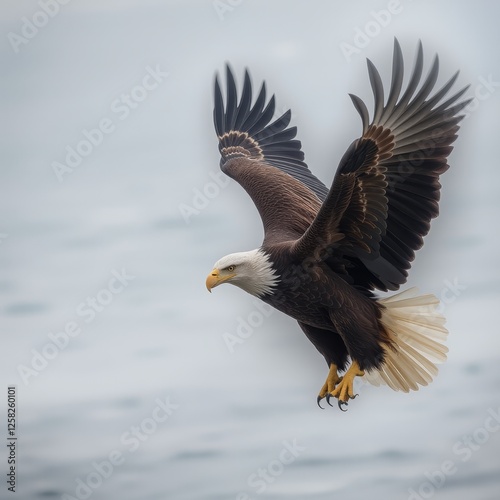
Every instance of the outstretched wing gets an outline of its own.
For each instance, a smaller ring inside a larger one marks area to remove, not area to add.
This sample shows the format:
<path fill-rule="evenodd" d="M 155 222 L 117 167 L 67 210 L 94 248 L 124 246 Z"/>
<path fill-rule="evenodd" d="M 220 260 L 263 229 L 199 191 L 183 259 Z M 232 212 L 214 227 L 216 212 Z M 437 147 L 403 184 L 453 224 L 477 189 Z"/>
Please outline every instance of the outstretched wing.
<path fill-rule="evenodd" d="M 420 86 L 423 64 L 422 46 L 419 42 L 415 66 L 407 87 L 401 97 L 404 69 L 400 44 L 395 39 L 392 79 L 389 95 L 384 106 L 384 90 L 380 76 L 374 65 L 368 60 L 368 69 L 375 102 L 373 119 L 370 124 L 368 111 L 361 98 L 351 95 L 354 104 L 362 119 L 363 135 L 350 146 L 341 161 L 329 193 L 312 225 L 294 247 L 297 257 L 310 255 L 322 247 L 322 253 L 335 271 L 343 273 L 352 284 L 364 289 L 396 290 L 404 283 L 416 251 L 423 245 L 423 238 L 429 231 L 431 219 L 437 216 L 440 191 L 439 176 L 448 169 L 447 158 L 452 150 L 462 116 L 458 114 L 471 100 L 456 103 L 468 88 L 463 89 L 444 101 L 442 100 L 456 81 L 458 72 L 438 91 L 430 96 L 438 76 L 439 65 L 437 55 L 429 73 Z"/>
<path fill-rule="evenodd" d="M 263 160 L 270 165 L 276 167 L 301 182 L 322 200 L 328 195 L 328 188 L 310 172 L 304 160 L 304 154 L 301 150 L 301 142 L 295 139 L 297 127 L 288 127 L 291 119 L 291 110 L 287 111 L 281 116 L 271 123 L 275 113 L 275 96 L 271 96 L 270 100 L 266 103 L 266 86 L 264 81 L 255 102 L 252 107 L 252 87 L 248 70 L 245 70 L 244 82 L 241 97 L 238 104 L 235 80 L 230 68 L 226 64 L 227 97 L 225 108 L 218 79 L 215 80 L 214 107 L 214 121 L 217 134 L 219 138 L 219 148 L 221 155 L 221 166 L 230 159 L 236 156 L 245 156 L 249 158 Z"/>
<path fill-rule="evenodd" d="M 327 187 L 312 174 L 305 163 L 300 141 L 295 139 L 297 128 L 289 126 L 291 115 L 290 109 L 277 119 L 272 121 L 275 111 L 275 101 L 274 94 L 267 103 L 265 82 L 252 105 L 252 87 L 248 71 L 245 71 L 244 82 L 240 99 L 238 99 L 234 76 L 230 68 L 226 65 L 226 94 L 225 105 L 218 78 L 216 76 L 214 94 L 214 122 L 219 141 L 219 150 L 221 154 L 221 169 L 240 184 L 252 198 L 262 218 L 267 240 L 272 237 L 274 242 L 280 239 L 299 238 L 311 223 L 328 191 Z"/>

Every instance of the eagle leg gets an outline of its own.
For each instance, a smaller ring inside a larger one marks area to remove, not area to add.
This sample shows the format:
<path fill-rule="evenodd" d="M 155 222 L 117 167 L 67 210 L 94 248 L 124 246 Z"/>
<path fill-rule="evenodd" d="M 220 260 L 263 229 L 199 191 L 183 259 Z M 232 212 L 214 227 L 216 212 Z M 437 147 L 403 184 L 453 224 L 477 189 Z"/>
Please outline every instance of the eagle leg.
<path fill-rule="evenodd" d="M 356 376 L 364 376 L 364 371 L 359 366 L 358 361 L 353 360 L 352 364 L 332 392 L 330 390 L 326 397 L 329 404 L 330 397 L 334 397 L 338 398 L 338 406 L 343 411 L 347 411 L 342 407 L 348 405 L 348 400 L 353 399 L 358 395 L 354 393 L 353 386 L 354 380 Z"/>
<path fill-rule="evenodd" d="M 330 365 L 329 373 L 325 382 L 317 398 L 317 403 L 320 408 L 325 409 L 320 405 L 320 401 L 326 397 L 327 397 L 327 402 L 331 405 L 329 402 L 329 396 L 331 392 L 335 389 L 335 386 L 343 379 L 338 374 L 338 370 L 337 366 L 332 362 Z"/>

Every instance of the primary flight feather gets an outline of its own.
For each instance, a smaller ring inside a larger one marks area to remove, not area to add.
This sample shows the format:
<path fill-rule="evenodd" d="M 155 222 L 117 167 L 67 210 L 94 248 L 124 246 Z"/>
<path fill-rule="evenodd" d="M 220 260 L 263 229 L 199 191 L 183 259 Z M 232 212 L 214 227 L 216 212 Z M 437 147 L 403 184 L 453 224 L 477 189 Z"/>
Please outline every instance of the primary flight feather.
<path fill-rule="evenodd" d="M 341 409 L 354 397 L 353 383 L 356 376 L 362 376 L 375 385 L 386 384 L 395 390 L 409 391 L 428 384 L 437 373 L 436 364 L 445 361 L 447 352 L 445 320 L 437 308 L 439 301 L 434 295 L 419 295 L 412 289 L 378 300 L 373 291 L 397 290 L 407 281 L 409 267 L 429 230 L 431 219 L 437 217 L 440 188 L 439 178 L 449 167 L 447 160 L 459 130 L 460 112 L 471 100 L 460 100 L 467 87 L 445 99 L 457 79 L 458 72 L 439 90 L 433 93 L 439 68 L 437 55 L 427 76 L 422 81 L 423 51 L 419 43 L 413 72 L 403 93 L 404 64 L 400 44 L 395 39 L 391 85 L 386 101 L 381 77 L 373 64 L 368 60 L 368 72 L 374 96 L 374 108 L 372 120 L 363 101 L 358 96 L 350 96 L 362 120 L 362 135 L 350 145 L 340 162 L 330 189 L 314 176 L 305 163 L 300 141 L 296 140 L 297 127 L 289 127 L 291 111 L 271 123 L 275 110 L 274 95 L 266 103 L 266 88 L 263 84 L 254 102 L 249 74 L 246 70 L 239 100 L 234 75 L 226 66 L 226 97 L 224 101 L 218 77 L 215 82 L 214 101 L 214 120 L 221 156 L 220 169 L 245 189 L 257 207 L 264 226 L 264 241 L 259 249 L 227 255 L 217 262 L 205 282 L 209 290 L 222 283 L 232 283 L 297 320 L 302 330 L 326 360 L 330 372 L 316 400 L 336 398 Z"/>

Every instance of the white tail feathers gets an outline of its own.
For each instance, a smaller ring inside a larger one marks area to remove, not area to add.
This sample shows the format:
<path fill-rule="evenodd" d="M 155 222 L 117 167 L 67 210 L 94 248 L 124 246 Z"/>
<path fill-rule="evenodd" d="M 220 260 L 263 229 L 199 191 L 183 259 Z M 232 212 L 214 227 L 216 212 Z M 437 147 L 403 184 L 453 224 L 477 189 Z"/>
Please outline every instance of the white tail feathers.
<path fill-rule="evenodd" d="M 385 347 L 385 361 L 380 369 L 366 372 L 364 377 L 369 383 L 378 386 L 384 383 L 394 390 L 407 392 L 419 389 L 419 385 L 426 386 L 438 372 L 436 365 L 445 361 L 448 348 L 444 345 L 449 331 L 444 327 L 445 317 L 436 309 L 440 302 L 434 295 L 430 294 L 418 296 L 418 291 L 415 287 L 405 291 L 377 301 L 383 306 L 381 321 L 393 343 L 393 348 Z"/>

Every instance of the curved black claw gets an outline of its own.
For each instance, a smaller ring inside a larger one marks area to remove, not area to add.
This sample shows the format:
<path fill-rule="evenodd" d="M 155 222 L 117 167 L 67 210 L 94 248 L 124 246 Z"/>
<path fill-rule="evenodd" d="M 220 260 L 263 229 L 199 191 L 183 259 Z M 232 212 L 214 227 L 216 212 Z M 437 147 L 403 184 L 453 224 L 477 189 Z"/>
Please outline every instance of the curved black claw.
<path fill-rule="evenodd" d="M 351 399 L 355 399 L 359 394 L 356 394 L 352 396 Z"/>
<path fill-rule="evenodd" d="M 347 408 L 343 409 L 342 406 L 343 405 L 348 406 L 348 402 L 346 401 L 341 401 L 339 398 L 338 405 L 339 409 L 344 412 L 347 411 Z"/>
<path fill-rule="evenodd" d="M 333 407 L 333 406 L 330 402 L 331 394 L 329 393 L 327 393 L 326 398 L 327 403 L 331 406 Z"/>
<path fill-rule="evenodd" d="M 323 409 L 325 408 L 321 406 L 320 403 L 323 398 L 322 397 L 318 395 L 317 400 L 317 406 L 318 404 L 319 408 Z"/>

